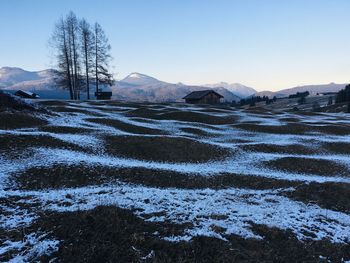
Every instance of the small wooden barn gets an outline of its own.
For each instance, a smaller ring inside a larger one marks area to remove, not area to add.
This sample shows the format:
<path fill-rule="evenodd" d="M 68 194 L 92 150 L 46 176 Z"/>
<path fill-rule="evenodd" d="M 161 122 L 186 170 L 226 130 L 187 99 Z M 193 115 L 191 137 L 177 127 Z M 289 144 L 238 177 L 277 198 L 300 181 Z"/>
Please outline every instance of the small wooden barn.
<path fill-rule="evenodd" d="M 17 90 L 19 91 L 16 91 L 14 95 L 24 98 L 34 99 L 41 98 L 35 93 L 31 92 L 22 90 Z"/>
<path fill-rule="evenodd" d="M 186 103 L 197 104 L 218 104 L 220 103 L 220 99 L 224 97 L 223 96 L 213 90 L 203 90 L 199 91 L 194 91 L 189 94 L 182 99 L 185 99 Z"/>
<path fill-rule="evenodd" d="M 112 96 L 112 92 L 102 91 L 97 91 L 99 92 L 95 92 L 96 99 L 99 100 L 110 100 Z"/>

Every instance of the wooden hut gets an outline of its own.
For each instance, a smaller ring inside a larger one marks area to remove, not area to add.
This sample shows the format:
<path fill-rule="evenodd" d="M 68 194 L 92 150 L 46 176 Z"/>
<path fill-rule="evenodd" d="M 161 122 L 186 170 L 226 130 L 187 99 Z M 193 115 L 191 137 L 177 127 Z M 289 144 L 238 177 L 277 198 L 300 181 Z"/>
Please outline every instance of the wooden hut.
<path fill-rule="evenodd" d="M 97 91 L 99 92 L 95 92 L 96 99 L 99 100 L 110 100 L 112 96 L 112 92 L 102 91 Z"/>
<path fill-rule="evenodd" d="M 189 94 L 182 99 L 185 99 L 186 103 L 197 104 L 218 104 L 220 103 L 220 99 L 224 97 L 223 96 L 213 90 L 204 90 L 200 91 L 194 91 Z"/>
<path fill-rule="evenodd" d="M 16 91 L 14 95 L 24 98 L 34 99 L 41 98 L 35 93 L 31 92 L 22 90 L 17 90 L 19 91 Z"/>

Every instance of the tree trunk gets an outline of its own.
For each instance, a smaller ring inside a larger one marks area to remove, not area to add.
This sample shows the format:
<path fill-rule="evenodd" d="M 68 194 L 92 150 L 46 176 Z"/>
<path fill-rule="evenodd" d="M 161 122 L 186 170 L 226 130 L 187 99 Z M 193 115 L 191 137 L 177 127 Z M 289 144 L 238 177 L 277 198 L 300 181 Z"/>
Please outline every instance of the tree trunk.
<path fill-rule="evenodd" d="M 64 50 L 66 66 L 67 69 L 66 76 L 69 88 L 70 96 L 71 101 L 73 98 L 73 89 L 70 76 L 70 66 L 68 52 L 66 37 L 65 29 L 63 26 L 63 36 Z"/>
<path fill-rule="evenodd" d="M 72 27 L 72 36 L 73 52 L 73 56 L 74 70 L 74 74 L 75 92 L 75 99 L 78 99 L 78 85 L 77 68 L 77 57 L 75 41 L 75 34 L 73 24 Z"/>
<path fill-rule="evenodd" d="M 98 44 L 97 40 L 98 36 L 98 31 L 96 25 L 95 27 L 95 71 L 96 87 L 96 91 L 97 93 L 99 88 L 98 81 L 99 83 L 98 78 Z"/>
<path fill-rule="evenodd" d="M 84 39 L 84 43 L 85 57 L 86 76 L 86 81 L 87 95 L 87 99 L 90 100 L 90 94 L 89 79 L 89 75 L 88 54 L 87 39 L 85 35 Z"/>

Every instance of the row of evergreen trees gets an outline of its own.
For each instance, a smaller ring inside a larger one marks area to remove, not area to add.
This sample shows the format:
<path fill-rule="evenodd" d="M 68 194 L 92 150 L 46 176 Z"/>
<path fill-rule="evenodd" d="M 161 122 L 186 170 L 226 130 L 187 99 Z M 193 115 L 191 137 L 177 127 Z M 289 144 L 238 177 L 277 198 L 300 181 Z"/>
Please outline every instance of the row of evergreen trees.
<path fill-rule="evenodd" d="M 267 96 L 262 96 L 264 97 L 258 96 L 253 96 L 248 98 L 242 99 L 240 100 L 240 104 L 241 106 L 246 105 L 255 106 L 255 103 L 264 101 L 267 103 L 265 104 L 270 104 L 276 101 L 278 97 L 274 96 L 273 99 L 269 99 L 269 97 Z"/>
<path fill-rule="evenodd" d="M 347 85 L 346 87 L 338 92 L 336 98 L 336 103 L 350 102 L 350 85 Z"/>
<path fill-rule="evenodd" d="M 289 95 L 289 98 L 304 98 L 310 95 L 309 91 L 304 91 L 306 92 L 298 92 L 294 94 Z"/>
<path fill-rule="evenodd" d="M 112 58 L 110 53 L 111 47 L 102 27 L 97 22 L 93 25 L 89 24 L 85 19 L 80 19 L 71 11 L 67 16 L 60 19 L 56 24 L 50 42 L 55 54 L 57 60 L 56 77 L 55 79 L 58 86 L 69 90 L 71 99 L 80 99 L 80 91 L 87 91 L 87 98 L 90 99 L 90 85 L 94 85 L 97 92 L 100 85 L 113 85 L 113 76 L 110 72 L 109 65 Z"/>

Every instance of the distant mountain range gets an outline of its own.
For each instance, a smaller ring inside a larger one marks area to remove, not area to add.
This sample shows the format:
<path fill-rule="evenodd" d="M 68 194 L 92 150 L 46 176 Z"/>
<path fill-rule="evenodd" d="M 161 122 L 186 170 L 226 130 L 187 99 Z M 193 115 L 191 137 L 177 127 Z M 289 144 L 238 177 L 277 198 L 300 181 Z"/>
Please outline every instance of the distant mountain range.
<path fill-rule="evenodd" d="M 134 101 L 167 102 L 174 101 L 182 101 L 183 97 L 192 91 L 207 89 L 209 87 L 185 85 L 181 83 L 175 84 L 164 82 L 143 74 L 137 73 L 132 73 L 125 78 L 119 81 L 116 81 L 114 86 L 110 87 L 113 92 L 113 98 L 116 99 Z M 20 68 L 4 67 L 0 69 L 0 89 L 7 90 L 25 90 L 37 93 L 43 98 L 68 98 L 69 93 L 65 90 L 60 90 L 55 87 L 54 80 L 54 71 L 50 69 L 36 72 L 26 71 Z M 241 97 L 236 95 L 223 87 L 218 87 L 214 88 L 210 88 L 223 95 L 225 100 L 230 102 L 234 100 L 238 101 Z"/>
<path fill-rule="evenodd" d="M 130 74 L 122 80 L 116 81 L 114 86 L 111 87 L 114 99 L 134 101 L 166 102 L 177 101 L 181 101 L 184 96 L 193 91 L 208 89 L 212 89 L 224 96 L 225 100 L 230 102 L 234 100 L 238 101 L 242 98 L 254 95 L 267 96 L 271 97 L 275 96 L 280 97 L 284 97 L 297 92 L 309 91 L 312 94 L 324 92 L 336 92 L 344 88 L 346 84 L 337 84 L 333 83 L 322 85 L 314 85 L 302 86 L 281 90 L 276 92 L 268 91 L 257 92 L 254 88 L 248 87 L 238 83 L 230 84 L 223 82 L 215 84 L 208 84 L 196 86 L 179 83 L 175 84 L 162 81 L 147 75 L 135 72 Z M 20 68 L 10 67 L 0 68 L 0 89 L 9 90 L 18 90 L 20 89 L 35 92 L 43 98 L 68 98 L 69 93 L 65 90 L 56 89 L 54 82 L 54 70 L 50 69 L 34 72 L 27 71 Z"/>
<path fill-rule="evenodd" d="M 242 98 L 247 97 L 253 95 L 258 92 L 253 88 L 249 87 L 248 87 L 241 84 L 237 83 L 230 84 L 225 82 L 219 82 L 221 83 L 211 84 L 206 84 L 201 86 L 212 88 L 217 88 L 221 87 L 226 89 L 238 96 Z"/>
<path fill-rule="evenodd" d="M 237 95 L 225 88 L 221 87 L 216 87 L 210 88 L 202 86 L 196 86 L 186 85 L 181 83 L 175 84 L 164 82 L 143 74 L 137 73 L 132 73 L 125 78 L 121 80 L 116 82 L 112 89 L 115 98 L 119 99 L 135 101 L 158 101 L 162 102 L 173 101 L 181 101 L 184 96 L 193 91 L 201 90 L 206 89 L 212 89 L 219 93 L 223 96 L 225 100 L 230 102 L 234 100 L 236 101 L 240 100 L 241 97 Z"/>
<path fill-rule="evenodd" d="M 285 97 L 298 92 L 302 92 L 309 91 L 311 95 L 316 95 L 317 93 L 332 92 L 337 92 L 345 87 L 348 84 L 344 84 L 328 83 L 330 84 L 311 85 L 299 86 L 278 91 L 274 92 L 268 91 L 264 91 L 258 92 L 254 95 L 274 97 L 272 96 L 281 97 Z"/>
<path fill-rule="evenodd" d="M 31 91 L 35 90 L 37 91 L 46 90 L 50 90 L 54 89 L 54 79 L 53 70 L 49 69 L 41 71 L 34 72 L 26 71 L 20 68 L 8 67 L 0 68 L 0 89 L 12 90 L 16 90 L 21 89 Z"/>

